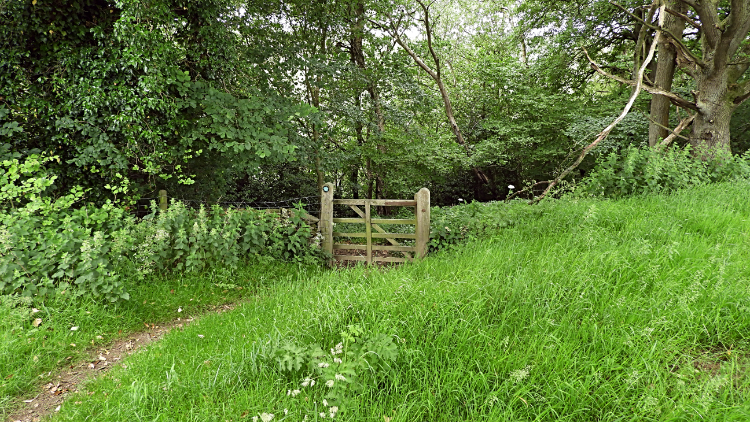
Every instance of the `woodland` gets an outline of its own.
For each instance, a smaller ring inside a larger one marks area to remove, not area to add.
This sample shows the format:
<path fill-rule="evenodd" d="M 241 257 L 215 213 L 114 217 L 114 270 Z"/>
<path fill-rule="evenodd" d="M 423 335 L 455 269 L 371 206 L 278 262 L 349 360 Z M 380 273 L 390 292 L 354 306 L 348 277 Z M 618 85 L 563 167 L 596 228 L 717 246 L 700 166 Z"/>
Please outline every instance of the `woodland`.
<path fill-rule="evenodd" d="M 566 176 L 571 182 L 584 178 L 604 155 L 668 144 L 680 148 L 690 145 L 693 157 L 705 160 L 719 152 L 740 155 L 750 149 L 749 56 L 750 6 L 746 0 L 582 1 L 256 1 L 8 1 L 0 3 L 0 161 L 46 154 L 45 171 L 57 177 L 46 193 L 58 197 L 80 186 L 91 204 L 151 197 L 164 188 L 174 197 L 204 200 L 270 201 L 316 195 L 325 181 L 335 182 L 339 196 L 355 198 L 398 198 L 428 186 L 435 205 L 455 204 L 457 198 L 486 201 L 507 198 L 510 184 L 518 189 L 557 178 L 585 152 L 585 158 Z M 645 65 L 635 102 L 607 138 L 587 148 L 622 111 L 636 87 L 641 65 Z M 542 183 L 523 194 L 528 198 L 548 186 Z"/>

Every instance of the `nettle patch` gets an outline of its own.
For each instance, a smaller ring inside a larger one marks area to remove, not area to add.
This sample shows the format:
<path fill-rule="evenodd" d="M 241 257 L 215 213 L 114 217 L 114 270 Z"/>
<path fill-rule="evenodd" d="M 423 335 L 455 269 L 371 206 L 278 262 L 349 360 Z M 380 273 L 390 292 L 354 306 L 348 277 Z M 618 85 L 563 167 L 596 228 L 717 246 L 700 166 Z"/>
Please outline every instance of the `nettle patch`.
<path fill-rule="evenodd" d="M 320 254 L 311 241 L 312 231 L 297 211 L 278 216 L 255 210 L 225 210 L 217 206 L 194 210 L 174 200 L 168 210 L 160 210 L 152 203 L 152 213 L 140 221 L 110 200 L 101 206 L 82 205 L 87 193 L 78 187 L 67 194 L 54 199 L 44 194 L 57 178 L 44 171 L 43 164 L 55 158 L 32 156 L 22 162 L 16 159 L 3 161 L 0 165 L 0 243 L 0 294 L 17 294 L 43 297 L 52 295 L 91 296 L 113 302 L 130 299 L 126 289 L 126 281 L 139 281 L 152 272 L 165 273 L 176 271 L 196 272 L 216 264 L 232 269 L 259 257 L 306 263 L 315 262 Z"/>

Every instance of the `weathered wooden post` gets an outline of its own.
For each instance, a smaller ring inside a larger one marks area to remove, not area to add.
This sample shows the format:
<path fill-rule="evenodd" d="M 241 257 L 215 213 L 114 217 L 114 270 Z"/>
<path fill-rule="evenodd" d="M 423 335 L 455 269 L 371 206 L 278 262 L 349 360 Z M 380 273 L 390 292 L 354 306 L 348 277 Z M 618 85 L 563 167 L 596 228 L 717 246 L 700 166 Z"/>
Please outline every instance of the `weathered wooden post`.
<path fill-rule="evenodd" d="M 322 238 L 322 247 L 323 251 L 333 255 L 333 197 L 334 185 L 331 183 L 327 183 L 322 187 L 321 196 L 321 207 L 319 227 Z"/>
<path fill-rule="evenodd" d="M 166 190 L 160 190 L 159 193 L 159 207 L 162 211 L 166 211 L 168 207 L 168 203 L 167 194 Z"/>
<path fill-rule="evenodd" d="M 415 215 L 416 225 L 415 229 L 416 237 L 416 255 L 418 258 L 422 258 L 426 256 L 430 235 L 430 191 L 426 188 L 421 188 L 415 195 L 416 206 Z"/>

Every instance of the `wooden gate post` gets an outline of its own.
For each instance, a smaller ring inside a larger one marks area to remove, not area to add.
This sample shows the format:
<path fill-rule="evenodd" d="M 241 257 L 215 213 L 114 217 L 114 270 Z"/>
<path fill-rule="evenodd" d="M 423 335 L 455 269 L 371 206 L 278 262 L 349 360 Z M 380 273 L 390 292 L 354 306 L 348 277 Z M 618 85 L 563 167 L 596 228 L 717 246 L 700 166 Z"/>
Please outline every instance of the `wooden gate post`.
<path fill-rule="evenodd" d="M 165 190 L 160 190 L 159 193 L 159 207 L 162 211 L 166 211 L 168 207 L 167 191 Z"/>
<path fill-rule="evenodd" d="M 430 238 L 430 191 L 426 188 L 421 188 L 415 195 L 416 206 L 415 213 L 416 225 L 415 229 L 416 237 L 416 257 L 421 258 L 426 257 L 428 245 Z"/>
<path fill-rule="evenodd" d="M 321 196 L 321 207 L 319 227 L 322 238 L 322 250 L 332 255 L 333 253 L 333 197 L 334 185 L 331 183 L 327 183 L 322 187 Z"/>

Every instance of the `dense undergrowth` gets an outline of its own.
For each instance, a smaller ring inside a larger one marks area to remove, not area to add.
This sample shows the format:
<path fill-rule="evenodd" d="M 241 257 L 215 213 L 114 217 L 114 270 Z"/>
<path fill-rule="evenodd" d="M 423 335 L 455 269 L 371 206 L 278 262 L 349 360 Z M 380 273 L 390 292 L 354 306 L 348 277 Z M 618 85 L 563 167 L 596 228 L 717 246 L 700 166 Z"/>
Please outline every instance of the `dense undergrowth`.
<path fill-rule="evenodd" d="M 46 193 L 57 177 L 46 172 L 43 165 L 54 157 L 32 156 L 23 161 L 16 159 L 0 162 L 0 265 L 0 294 L 19 294 L 24 296 L 47 297 L 62 295 L 100 299 L 115 302 L 128 300 L 131 285 L 151 274 L 192 273 L 203 271 L 215 265 L 225 268 L 236 269 L 260 257 L 269 257 L 286 261 L 311 264 L 319 261 L 319 254 L 312 245 L 313 238 L 311 229 L 296 210 L 281 216 L 251 209 L 223 209 L 217 206 L 194 210 L 174 200 L 167 210 L 159 210 L 152 202 L 152 213 L 139 221 L 123 207 L 109 201 L 99 206 L 85 203 L 86 192 L 78 188 L 56 198 Z"/>
<path fill-rule="evenodd" d="M 549 201 L 532 208 L 520 202 L 488 207 L 506 207 L 513 224 L 448 252 L 439 252 L 418 263 L 384 271 L 366 268 L 316 273 L 301 271 L 257 285 L 253 300 L 226 314 L 207 316 L 129 359 L 126 365 L 87 385 L 89 391 L 67 400 L 54 420 L 173 420 L 178 421 L 270 420 L 340 419 L 361 421 L 468 420 L 747 420 L 750 415 L 750 340 L 750 200 L 747 181 L 692 187 L 676 193 L 615 200 L 577 198 Z"/>

